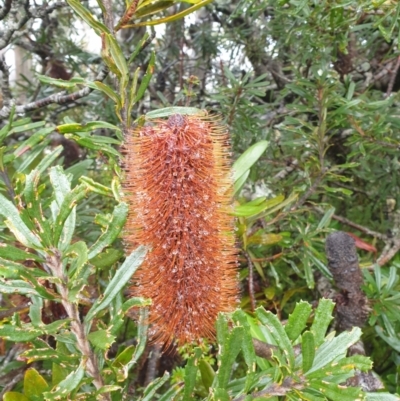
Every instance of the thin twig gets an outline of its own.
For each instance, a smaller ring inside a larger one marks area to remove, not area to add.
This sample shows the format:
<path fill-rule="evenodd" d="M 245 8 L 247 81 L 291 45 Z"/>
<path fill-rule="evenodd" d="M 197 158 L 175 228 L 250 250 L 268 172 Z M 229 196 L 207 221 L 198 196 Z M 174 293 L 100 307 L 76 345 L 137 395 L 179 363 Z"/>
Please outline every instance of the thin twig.
<path fill-rule="evenodd" d="M 395 238 L 397 239 L 392 239 L 390 243 L 387 244 L 378 259 L 376 263 L 380 266 L 382 266 L 389 262 L 397 253 L 400 249 L 400 238 Z"/>
<path fill-rule="evenodd" d="M 39 100 L 15 107 L 15 112 L 18 114 L 23 114 L 29 111 L 33 111 L 51 104 L 63 104 L 75 101 L 86 96 L 94 90 L 86 86 L 85 88 L 67 95 L 65 91 L 60 92 Z M 95 79 L 97 81 L 103 81 L 106 77 L 108 73 L 108 67 L 102 66 L 100 71 Z M 9 107 L 4 106 L 0 111 L 0 119 L 5 119 L 10 115 L 12 107 L 8 106 Z"/>
<path fill-rule="evenodd" d="M 393 90 L 394 85 L 398 70 L 399 70 L 400 66 L 400 54 L 397 58 L 397 61 L 392 71 L 391 72 L 391 76 L 387 90 L 386 94 L 385 95 L 386 98 L 390 96 Z"/>
<path fill-rule="evenodd" d="M 366 227 L 360 225 L 344 217 L 333 214 L 332 217 L 333 219 L 358 230 L 368 235 L 379 239 L 383 241 L 387 241 L 388 237 L 385 235 L 378 232 L 376 232 Z M 321 214 L 325 214 L 325 212 L 322 208 L 316 207 L 312 208 L 319 213 Z"/>
<path fill-rule="evenodd" d="M 248 264 L 248 270 L 249 274 L 248 279 L 248 284 L 249 294 L 251 306 L 251 310 L 254 311 L 256 307 L 256 304 L 254 290 L 254 281 L 253 276 L 254 270 L 254 266 L 250 256 L 248 252 L 244 251 Z"/>
<path fill-rule="evenodd" d="M 291 211 L 295 210 L 301 207 L 308 198 L 315 192 L 323 178 L 325 174 L 325 169 L 322 169 L 318 176 L 310 187 L 294 206 L 291 209 Z"/>

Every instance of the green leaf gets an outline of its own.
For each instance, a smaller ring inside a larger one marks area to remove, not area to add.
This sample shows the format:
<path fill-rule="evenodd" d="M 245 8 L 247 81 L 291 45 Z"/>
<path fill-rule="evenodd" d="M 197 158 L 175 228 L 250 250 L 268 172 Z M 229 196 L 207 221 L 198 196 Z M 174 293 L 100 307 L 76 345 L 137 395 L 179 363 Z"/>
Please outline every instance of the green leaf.
<path fill-rule="evenodd" d="M 38 371 L 30 367 L 26 372 L 24 376 L 24 394 L 29 398 L 36 396 L 42 396 L 43 392 L 47 390 L 49 386 L 48 385 L 44 378 L 40 375 Z"/>
<path fill-rule="evenodd" d="M 50 127 L 46 128 L 43 128 L 37 131 L 26 140 L 21 143 L 13 153 L 15 157 L 19 157 L 20 156 L 29 150 L 34 148 L 37 144 L 43 141 L 48 135 L 54 131 L 54 127 Z"/>
<path fill-rule="evenodd" d="M 168 117 L 175 114 L 188 115 L 203 116 L 207 115 L 205 111 L 197 108 L 189 107 L 181 107 L 175 106 L 173 107 L 169 107 L 156 110 L 147 113 L 146 115 L 146 119 L 155 119 L 164 117 Z"/>
<path fill-rule="evenodd" d="M 88 132 L 93 131 L 99 129 L 109 129 L 117 131 L 120 131 L 120 128 L 112 124 L 102 121 L 93 121 L 86 124 L 70 123 L 57 126 L 56 129 L 60 134 L 80 132 Z"/>
<path fill-rule="evenodd" d="M 307 379 L 324 379 L 327 377 L 340 376 L 347 373 L 353 375 L 353 371 L 357 369 L 358 370 L 366 372 L 372 368 L 372 361 L 367 357 L 359 355 L 355 355 L 350 357 L 345 357 L 339 360 L 335 360 L 322 368 L 317 370 L 312 373 L 306 373 Z"/>
<path fill-rule="evenodd" d="M 61 205 L 59 205 L 59 212 L 55 221 L 54 226 L 53 240 L 55 245 L 62 249 L 62 250 L 69 246 L 75 226 L 76 206 L 80 200 L 81 200 L 86 196 L 87 190 L 84 185 L 80 185 L 75 187 L 72 191 L 65 195 L 64 199 Z M 67 219 L 71 216 L 71 219 Z"/>
<path fill-rule="evenodd" d="M 226 340 L 220 345 L 219 362 L 219 367 L 215 377 L 215 381 L 213 387 L 218 388 L 226 388 L 228 384 L 232 369 L 235 362 L 237 356 L 241 350 L 241 346 L 243 341 L 244 331 L 243 327 L 234 327 L 226 338 Z"/>
<path fill-rule="evenodd" d="M 20 243 L 27 247 L 35 249 L 43 249 L 40 241 L 36 235 L 30 231 L 21 218 L 19 212 L 13 204 L 9 201 L 0 193 L 0 202 L 1 206 L 0 211 L 0 215 L 2 215 L 6 218 L 5 223 L 8 228 L 12 231 L 15 236 Z"/>
<path fill-rule="evenodd" d="M 319 223 L 317 227 L 317 230 L 321 230 L 325 228 L 329 227 L 330 222 L 333 215 L 335 211 L 335 209 L 334 207 L 330 207 L 325 213 L 323 217 Z"/>
<path fill-rule="evenodd" d="M 273 337 L 277 345 L 282 351 L 286 356 L 289 367 L 293 369 L 295 361 L 294 352 L 293 348 L 288 336 L 278 318 L 270 312 L 265 310 L 262 306 L 256 309 L 256 315 L 260 321 L 267 329 Z"/>
<path fill-rule="evenodd" d="M 319 300 L 318 306 L 315 312 L 315 318 L 310 330 L 314 334 L 315 346 L 318 347 L 322 344 L 324 340 L 325 334 L 332 319 L 332 312 L 334 307 L 334 303 L 329 299 L 323 299 L 325 298 Z"/>
<path fill-rule="evenodd" d="M 136 46 L 133 52 L 128 61 L 128 65 L 131 64 L 136 57 L 142 49 L 144 45 L 149 38 L 150 36 L 148 32 L 145 32 L 145 33 L 140 41 Z M 139 67 L 138 68 L 139 70 Z"/>
<path fill-rule="evenodd" d="M 137 269 L 142 263 L 147 252 L 147 248 L 143 246 L 140 246 L 129 255 L 125 261 L 117 271 L 105 290 L 102 298 L 99 298 L 93 305 L 86 316 L 85 319 L 86 324 L 89 324 L 95 315 L 100 311 L 107 307 L 118 293 L 119 293 L 132 276 Z"/>
<path fill-rule="evenodd" d="M 315 371 L 336 360 L 336 358 L 345 356 L 348 348 L 352 345 L 358 341 L 362 333 L 360 327 L 355 327 L 350 331 L 346 331 L 342 333 L 338 336 L 331 339 L 325 339 L 325 341 L 317 350 L 315 356 L 314 363 L 312 367 L 307 373 L 306 375 L 310 374 Z"/>
<path fill-rule="evenodd" d="M 153 51 L 150 58 L 147 68 L 146 72 L 136 93 L 134 103 L 138 102 L 143 96 L 148 86 L 152 76 L 154 72 L 155 60 L 155 52 Z"/>
<path fill-rule="evenodd" d="M 302 369 L 304 373 L 308 372 L 311 368 L 313 364 L 315 355 L 315 343 L 313 334 L 309 331 L 306 331 L 302 336 Z"/>
<path fill-rule="evenodd" d="M 22 261 L 33 260 L 39 262 L 44 262 L 44 259 L 43 259 L 36 255 L 32 253 L 27 252 L 19 248 L 4 243 L 0 243 L 0 258 L 6 258 L 12 261 Z"/>
<path fill-rule="evenodd" d="M 199 368 L 201 375 L 202 383 L 208 393 L 210 387 L 211 387 L 215 377 L 215 372 L 211 366 L 206 360 L 203 359 L 199 361 Z"/>
<path fill-rule="evenodd" d="M 200 8 L 210 3 L 213 0 L 204 0 L 200 1 L 196 4 L 173 15 L 158 19 L 148 20 L 138 23 L 131 25 L 127 25 L 124 27 L 152 26 L 165 23 L 169 23 L 180 19 L 190 14 Z"/>
<path fill-rule="evenodd" d="M 116 249 L 108 248 L 107 250 L 103 251 L 90 260 L 90 263 L 96 267 L 96 268 L 101 270 L 111 266 L 117 262 L 123 257 L 124 253 L 121 249 Z"/>
<path fill-rule="evenodd" d="M 52 78 L 48 76 L 37 74 L 36 73 L 36 77 L 40 80 L 39 81 L 46 84 L 55 86 L 67 89 L 72 89 L 76 86 L 76 82 L 59 79 Z"/>
<path fill-rule="evenodd" d="M 107 350 L 112 344 L 115 340 L 116 337 L 113 335 L 107 330 L 100 330 L 89 333 L 87 337 L 93 346 L 102 350 Z"/>
<path fill-rule="evenodd" d="M 235 182 L 253 166 L 265 151 L 269 145 L 268 141 L 263 140 L 253 145 L 249 148 L 237 159 L 233 165 L 233 182 Z"/>
<path fill-rule="evenodd" d="M 103 33 L 110 33 L 107 27 L 103 24 L 96 20 L 90 12 L 77 0 L 67 0 L 67 1 L 70 6 L 99 36 Z"/>
<path fill-rule="evenodd" d="M 126 203 L 122 202 L 115 207 L 105 231 L 101 235 L 95 243 L 91 247 L 89 250 L 88 257 L 90 259 L 94 258 L 97 255 L 106 247 L 112 244 L 117 237 L 120 233 L 125 223 L 128 213 L 128 206 Z"/>
<path fill-rule="evenodd" d="M 115 38 L 112 34 L 106 34 L 105 37 L 108 42 L 109 48 L 114 61 L 117 67 L 120 72 L 122 77 L 122 81 L 126 83 L 127 82 L 128 72 L 129 74 L 127 63 L 122 51 Z"/>
<path fill-rule="evenodd" d="M 85 185 L 90 191 L 100 194 L 100 195 L 113 197 L 113 191 L 109 188 L 99 183 L 88 177 L 83 176 L 79 178 L 79 181 Z"/>
<path fill-rule="evenodd" d="M 95 81 L 94 84 L 98 90 L 102 91 L 104 93 L 111 99 L 112 99 L 119 109 L 120 108 L 122 107 L 122 104 L 120 96 L 112 89 L 110 87 L 99 81 Z"/>
<path fill-rule="evenodd" d="M 140 398 L 141 401 L 151 401 L 155 399 L 155 395 L 156 391 L 160 388 L 166 383 L 170 376 L 168 372 L 165 372 L 163 376 L 159 378 L 156 379 L 148 385 L 144 391 L 143 397 Z"/>
<path fill-rule="evenodd" d="M 365 401 L 397 401 L 399 400 L 399 396 L 394 394 L 386 393 L 366 393 L 366 396 Z"/>
<path fill-rule="evenodd" d="M 59 145 L 50 153 L 45 156 L 36 167 L 36 170 L 40 173 L 38 174 L 43 174 L 47 169 L 60 155 L 63 152 L 64 148 L 62 145 Z"/>
<path fill-rule="evenodd" d="M 250 173 L 250 169 L 248 170 L 234 182 L 233 190 L 233 194 L 236 195 L 240 190 L 246 181 Z"/>
<path fill-rule="evenodd" d="M 295 308 L 292 314 L 289 315 L 288 323 L 285 326 L 285 330 L 288 336 L 291 341 L 295 341 L 300 335 L 305 328 L 307 324 L 308 319 L 311 313 L 312 309 L 311 305 L 307 302 L 301 301 L 296 304 Z"/>
<path fill-rule="evenodd" d="M 333 400 L 348 401 L 362 401 L 364 398 L 363 394 L 360 388 L 354 387 L 348 387 L 342 386 L 337 384 L 324 381 L 318 381 L 316 382 L 312 382 L 308 385 L 312 388 L 318 391 L 328 398 Z"/>
<path fill-rule="evenodd" d="M 33 326 L 36 327 L 43 325 L 43 323 L 41 319 L 42 314 L 43 302 L 42 298 L 37 296 L 31 296 L 31 302 L 29 314 L 30 319 Z"/>
<path fill-rule="evenodd" d="M 82 362 L 77 370 L 70 373 L 65 379 L 58 383 L 58 384 L 51 392 L 47 392 L 43 393 L 44 398 L 49 401 L 57 401 L 61 399 L 67 394 L 69 394 L 79 386 L 84 375 L 84 366 Z"/>
<path fill-rule="evenodd" d="M 193 399 L 193 393 L 196 382 L 197 373 L 198 369 L 199 359 L 201 356 L 202 352 L 200 348 L 196 347 L 194 350 L 194 355 L 189 358 L 185 367 L 185 371 L 184 380 L 185 384 L 183 397 L 182 400 L 185 401 L 189 401 Z"/>
<path fill-rule="evenodd" d="M 29 401 L 31 400 L 24 395 L 20 393 L 16 392 L 6 392 L 4 395 L 3 401 Z"/>

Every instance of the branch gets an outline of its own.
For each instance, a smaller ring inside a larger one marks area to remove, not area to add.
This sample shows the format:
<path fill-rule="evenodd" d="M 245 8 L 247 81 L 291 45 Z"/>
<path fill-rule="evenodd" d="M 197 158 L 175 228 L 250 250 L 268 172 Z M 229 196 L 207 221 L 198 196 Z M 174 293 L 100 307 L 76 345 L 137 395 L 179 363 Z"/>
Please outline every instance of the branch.
<path fill-rule="evenodd" d="M 387 236 L 378 232 L 373 231 L 366 227 L 360 225 L 348 219 L 338 215 L 334 214 L 332 216 L 333 219 L 338 221 L 344 224 L 354 228 L 366 234 L 379 239 L 383 241 L 387 241 Z M 325 214 L 325 211 L 321 208 L 317 207 L 312 208 L 319 213 L 321 214 Z"/>
<path fill-rule="evenodd" d="M 51 104 L 64 104 L 68 103 L 73 102 L 90 94 L 94 90 L 88 87 L 84 88 L 71 94 L 67 94 L 63 91 L 52 95 L 24 105 L 20 105 L 15 107 L 15 112 L 18 114 L 24 114 L 27 112 L 35 110 L 47 106 Z M 108 67 L 102 66 L 100 71 L 95 79 L 97 81 L 103 81 L 108 74 Z M 12 106 L 4 106 L 0 111 L 0 119 L 4 119 L 8 117 L 11 112 Z"/>
<path fill-rule="evenodd" d="M 397 59 L 397 61 L 393 69 L 392 70 L 390 79 L 386 94 L 385 93 L 385 98 L 389 97 L 391 94 L 393 90 L 394 85 L 398 70 L 399 70 L 400 66 L 400 56 L 398 56 Z"/>
<path fill-rule="evenodd" d="M 63 270 L 63 265 L 61 259 L 61 254 L 55 250 L 55 254 L 47 257 L 46 263 L 53 275 L 61 280 L 61 284 L 57 284 L 57 289 L 61 297 L 61 302 L 68 316 L 71 320 L 71 331 L 75 337 L 77 347 L 86 360 L 86 371 L 93 379 L 93 383 L 97 390 L 104 388 L 104 382 L 101 375 L 97 359 L 86 336 L 84 324 L 80 320 L 78 305 L 70 301 L 69 300 L 68 278 Z M 109 393 L 105 393 L 100 396 L 99 400 L 111 401 Z"/>
<path fill-rule="evenodd" d="M 12 97 L 10 89 L 9 76 L 9 68 L 5 62 L 5 60 L 4 55 L 0 55 L 0 71 L 2 72 L 1 87 L 3 98 L 3 102 L 4 106 L 9 106 L 11 102 Z"/>
<path fill-rule="evenodd" d="M 10 11 L 12 2 L 12 0 L 5 0 L 4 6 L 1 8 L 0 13 L 0 20 L 2 20 L 7 16 Z"/>
<path fill-rule="evenodd" d="M 9 28 L 3 31 L 0 40 L 0 50 L 6 47 L 9 43 L 14 33 L 22 28 L 30 18 L 29 7 L 29 0 L 26 0 L 24 3 L 25 14 L 21 16 L 21 12 L 18 8 L 19 5 L 17 1 L 11 2 L 11 12 L 16 16 L 13 22 L 9 22 Z"/>

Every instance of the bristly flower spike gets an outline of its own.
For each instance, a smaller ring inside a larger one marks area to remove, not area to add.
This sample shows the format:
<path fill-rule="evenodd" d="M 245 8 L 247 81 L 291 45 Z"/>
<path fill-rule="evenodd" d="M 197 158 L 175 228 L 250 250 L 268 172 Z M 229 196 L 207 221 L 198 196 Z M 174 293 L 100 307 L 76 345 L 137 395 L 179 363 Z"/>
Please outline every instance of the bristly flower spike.
<path fill-rule="evenodd" d="M 179 345 L 205 338 L 215 338 L 214 326 L 218 313 L 232 311 L 237 303 L 238 294 L 237 271 L 237 255 L 233 230 L 234 221 L 231 214 L 233 201 L 230 162 L 229 134 L 216 118 L 175 114 L 167 120 L 156 120 L 153 124 L 133 131 L 126 144 L 125 173 L 125 189 L 130 209 L 125 239 L 128 250 L 139 244 L 148 245 L 151 249 L 145 261 L 132 279 L 131 294 L 152 299 L 149 321 L 151 325 L 150 338 L 154 343 L 163 344 L 167 349 L 176 339 Z"/>

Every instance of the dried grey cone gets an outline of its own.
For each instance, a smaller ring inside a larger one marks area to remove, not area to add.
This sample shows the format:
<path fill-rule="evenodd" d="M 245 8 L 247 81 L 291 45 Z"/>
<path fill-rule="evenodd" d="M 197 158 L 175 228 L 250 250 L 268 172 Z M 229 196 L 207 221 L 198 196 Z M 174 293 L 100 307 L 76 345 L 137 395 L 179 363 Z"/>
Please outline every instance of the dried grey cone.
<path fill-rule="evenodd" d="M 363 282 L 363 278 L 361 270 L 359 266 L 357 253 L 354 239 L 345 232 L 338 231 L 329 235 L 326 240 L 326 252 L 328 263 L 328 267 L 332 274 L 335 284 L 339 291 L 335 296 L 337 328 L 341 331 L 350 330 L 354 327 L 363 327 L 367 320 L 370 311 L 367 298 L 361 289 Z M 356 371 L 356 374 L 351 378 L 347 380 L 346 385 L 359 386 L 365 391 L 373 392 L 385 388 L 380 380 L 372 371 L 366 372 Z M 349 355 L 365 355 L 365 350 L 362 341 L 359 341 L 349 349 Z"/>

